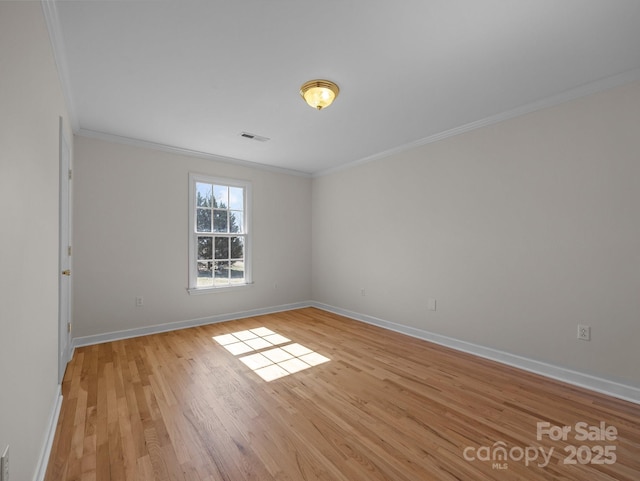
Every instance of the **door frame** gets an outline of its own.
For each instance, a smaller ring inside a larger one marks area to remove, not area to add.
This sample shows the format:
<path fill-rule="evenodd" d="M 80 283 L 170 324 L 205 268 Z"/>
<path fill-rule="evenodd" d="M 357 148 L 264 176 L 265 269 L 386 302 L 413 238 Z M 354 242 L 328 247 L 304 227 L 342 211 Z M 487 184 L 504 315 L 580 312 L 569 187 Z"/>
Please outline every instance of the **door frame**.
<path fill-rule="evenodd" d="M 66 368 L 71 356 L 71 297 L 72 293 L 71 282 L 71 221 L 72 217 L 71 194 L 71 151 L 64 130 L 64 122 L 61 116 L 59 122 L 59 238 L 59 297 L 58 330 L 58 383 L 62 382 Z"/>

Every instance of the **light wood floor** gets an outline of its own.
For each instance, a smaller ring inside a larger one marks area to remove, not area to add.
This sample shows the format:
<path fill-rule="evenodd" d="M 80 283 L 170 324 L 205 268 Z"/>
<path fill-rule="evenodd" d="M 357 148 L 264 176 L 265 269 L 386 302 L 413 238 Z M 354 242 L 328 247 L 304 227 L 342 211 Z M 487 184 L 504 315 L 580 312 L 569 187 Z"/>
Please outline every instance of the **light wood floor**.
<path fill-rule="evenodd" d="M 47 481 L 78 480 L 239 480 L 281 481 L 324 480 L 338 481 L 507 480 L 640 480 L 640 406 L 600 395 L 318 310 L 309 308 L 92 346 L 77 349 L 66 373 L 63 388 L 64 399 L 46 477 Z M 330 361 L 267 383 L 211 337 L 264 326 L 330 359 Z M 577 422 L 616 427 L 618 434 L 614 441 L 578 441 L 574 439 Z M 573 427 L 566 441 L 536 440 L 536 422 Z M 527 448 L 554 451 L 547 466 L 517 458 Z M 511 452 L 507 460 L 497 462 L 477 460 L 501 445 Z M 573 448 L 580 451 L 581 461 L 616 459 L 614 464 L 565 464 Z M 604 459 L 596 446 L 612 445 Z"/>

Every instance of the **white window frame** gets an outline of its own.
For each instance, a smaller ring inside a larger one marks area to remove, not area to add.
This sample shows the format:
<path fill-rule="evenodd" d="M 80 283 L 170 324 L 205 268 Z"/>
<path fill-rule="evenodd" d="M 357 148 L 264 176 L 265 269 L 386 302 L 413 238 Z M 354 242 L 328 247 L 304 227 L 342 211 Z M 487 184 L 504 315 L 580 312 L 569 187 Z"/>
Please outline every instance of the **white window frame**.
<path fill-rule="evenodd" d="M 252 198 L 251 193 L 251 182 L 242 180 L 218 177 L 204 174 L 190 173 L 189 178 L 189 242 L 189 282 L 187 290 L 190 294 L 200 294 L 221 292 L 240 289 L 252 284 L 252 263 L 251 246 L 252 242 L 251 223 Z M 197 275 L 198 235 L 196 231 L 197 221 L 196 186 L 198 182 L 208 183 L 233 187 L 242 187 L 244 192 L 244 203 L 243 228 L 245 240 L 244 251 L 245 282 L 241 284 L 201 287 L 197 287 Z"/>

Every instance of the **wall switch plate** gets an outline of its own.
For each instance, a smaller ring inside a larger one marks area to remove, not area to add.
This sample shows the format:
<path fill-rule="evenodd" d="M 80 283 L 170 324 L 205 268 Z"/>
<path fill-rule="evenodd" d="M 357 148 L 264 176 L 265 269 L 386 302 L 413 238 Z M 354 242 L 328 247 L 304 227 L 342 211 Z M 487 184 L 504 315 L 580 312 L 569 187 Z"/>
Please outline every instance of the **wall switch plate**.
<path fill-rule="evenodd" d="M 577 338 L 580 340 L 590 341 L 590 326 L 584 325 L 578 325 Z"/>
<path fill-rule="evenodd" d="M 9 448 L 8 444 L 5 450 L 0 459 L 0 481 L 9 481 Z"/>
<path fill-rule="evenodd" d="M 429 311 L 436 311 L 436 299 L 428 299 L 427 302 Z"/>

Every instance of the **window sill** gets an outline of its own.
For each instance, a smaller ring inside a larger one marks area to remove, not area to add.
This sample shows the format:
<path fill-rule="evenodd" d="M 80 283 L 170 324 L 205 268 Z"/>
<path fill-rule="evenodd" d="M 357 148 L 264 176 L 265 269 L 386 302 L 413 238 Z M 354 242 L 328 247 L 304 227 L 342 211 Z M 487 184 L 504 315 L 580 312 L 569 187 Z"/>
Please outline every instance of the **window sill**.
<path fill-rule="evenodd" d="M 196 295 L 213 294 L 233 291 L 246 288 L 253 286 L 253 283 L 247 283 L 230 286 L 219 287 L 193 288 L 188 288 L 186 289 L 189 295 Z"/>

